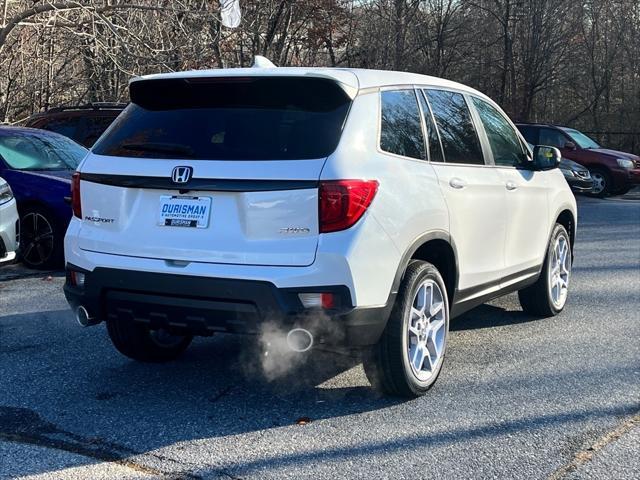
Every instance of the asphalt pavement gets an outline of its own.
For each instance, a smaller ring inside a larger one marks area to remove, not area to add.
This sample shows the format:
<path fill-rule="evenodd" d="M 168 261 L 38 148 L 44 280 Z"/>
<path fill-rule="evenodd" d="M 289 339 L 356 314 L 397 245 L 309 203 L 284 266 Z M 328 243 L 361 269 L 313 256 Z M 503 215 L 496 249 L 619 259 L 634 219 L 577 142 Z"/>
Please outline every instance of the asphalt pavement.
<path fill-rule="evenodd" d="M 382 397 L 370 388 L 357 358 L 345 354 L 319 351 L 285 365 L 278 379 L 267 381 L 261 368 L 263 351 L 246 337 L 225 336 L 197 339 L 181 360 L 163 365 L 138 364 L 119 355 L 109 342 L 104 325 L 83 329 L 75 323 L 60 291 L 64 280 L 60 274 L 34 275 L 14 266 L 0 281 L 0 478 L 252 478 L 333 479 L 514 478 L 543 479 L 640 478 L 640 200 L 579 198 L 580 217 L 571 290 L 566 310 L 555 318 L 537 319 L 523 314 L 514 294 L 476 309 L 453 322 L 445 367 L 438 381 L 426 396 L 412 401 Z"/>

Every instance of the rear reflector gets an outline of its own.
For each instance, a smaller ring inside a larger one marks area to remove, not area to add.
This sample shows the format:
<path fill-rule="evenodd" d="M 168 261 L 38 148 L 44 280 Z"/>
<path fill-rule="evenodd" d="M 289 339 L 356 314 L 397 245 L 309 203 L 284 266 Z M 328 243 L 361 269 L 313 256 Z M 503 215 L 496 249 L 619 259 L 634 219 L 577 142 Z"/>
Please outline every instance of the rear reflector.
<path fill-rule="evenodd" d="M 75 172 L 72 177 L 71 188 L 71 203 L 73 215 L 78 218 L 82 218 L 81 206 L 80 191 L 80 174 L 77 172 Z"/>
<path fill-rule="evenodd" d="M 334 181 L 321 181 L 319 189 L 319 233 L 328 233 L 347 229 L 354 225 L 362 216 L 374 199 L 379 183 L 374 180 L 338 180 Z"/>

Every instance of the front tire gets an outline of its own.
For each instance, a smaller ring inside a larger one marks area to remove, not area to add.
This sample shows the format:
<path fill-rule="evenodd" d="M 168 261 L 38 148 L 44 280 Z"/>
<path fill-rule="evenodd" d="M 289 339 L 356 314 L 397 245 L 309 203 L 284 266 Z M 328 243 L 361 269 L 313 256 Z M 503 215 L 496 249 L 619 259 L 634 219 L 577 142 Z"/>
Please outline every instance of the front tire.
<path fill-rule="evenodd" d="M 189 346 L 193 338 L 189 335 L 173 335 L 163 329 L 155 330 L 131 320 L 109 319 L 107 323 L 107 329 L 112 342 L 116 349 L 125 356 L 138 361 L 159 363 L 173 360 L 180 356 Z"/>
<path fill-rule="evenodd" d="M 569 235 L 563 225 L 556 224 L 551 235 L 542 271 L 536 283 L 518 292 L 519 300 L 524 312 L 537 316 L 546 317 L 554 316 L 561 312 L 566 304 L 572 263 L 572 253 Z"/>
<path fill-rule="evenodd" d="M 442 368 L 447 344 L 449 325 L 449 306 L 445 284 L 439 272 L 432 264 L 416 260 L 409 263 L 400 287 L 396 301 L 385 329 L 380 340 L 364 358 L 365 372 L 373 387 L 392 395 L 407 397 L 417 397 L 423 395 L 435 382 Z"/>
<path fill-rule="evenodd" d="M 590 174 L 594 181 L 593 189 L 591 194 L 597 197 L 603 198 L 611 193 L 612 182 L 610 174 L 606 171 L 602 169 L 598 168 L 590 169 Z"/>

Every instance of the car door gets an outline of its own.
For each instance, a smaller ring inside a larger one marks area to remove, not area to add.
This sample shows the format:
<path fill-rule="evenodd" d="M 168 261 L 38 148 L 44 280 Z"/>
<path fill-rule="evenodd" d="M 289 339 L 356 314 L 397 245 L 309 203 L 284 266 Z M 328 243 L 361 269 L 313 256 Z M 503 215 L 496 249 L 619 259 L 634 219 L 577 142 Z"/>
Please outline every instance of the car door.
<path fill-rule="evenodd" d="M 431 161 L 449 210 L 450 232 L 457 252 L 459 268 L 458 291 L 458 301 L 471 300 L 497 288 L 504 268 L 504 249 L 506 230 L 506 194 L 503 181 L 496 170 L 485 162 L 486 156 L 474 125 L 469 107 L 463 94 L 449 90 L 426 89 L 422 91 L 428 102 L 428 108 L 423 108 L 428 116 L 427 120 L 434 121 L 439 135 L 443 162 Z M 437 152 L 430 151 L 432 159 Z"/>
<path fill-rule="evenodd" d="M 505 204 L 507 213 L 506 241 L 504 250 L 505 260 L 505 268 L 503 282 L 504 287 L 537 272 L 545 252 L 549 233 L 548 185 L 547 176 L 549 172 L 534 171 L 527 168 L 527 153 L 515 127 L 497 107 L 481 98 L 473 96 L 471 102 L 480 120 L 481 130 L 489 145 L 494 164 L 506 196 Z"/>

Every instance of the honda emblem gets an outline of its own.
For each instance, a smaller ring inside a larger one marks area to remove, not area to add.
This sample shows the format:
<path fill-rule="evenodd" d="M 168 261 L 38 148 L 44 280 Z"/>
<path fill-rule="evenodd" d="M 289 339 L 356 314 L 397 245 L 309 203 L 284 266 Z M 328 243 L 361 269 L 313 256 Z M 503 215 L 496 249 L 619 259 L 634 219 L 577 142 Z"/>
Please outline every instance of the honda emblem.
<path fill-rule="evenodd" d="M 178 166 L 173 169 L 171 177 L 173 182 L 177 184 L 183 184 L 187 183 L 191 179 L 193 172 L 193 168 L 189 166 Z"/>

